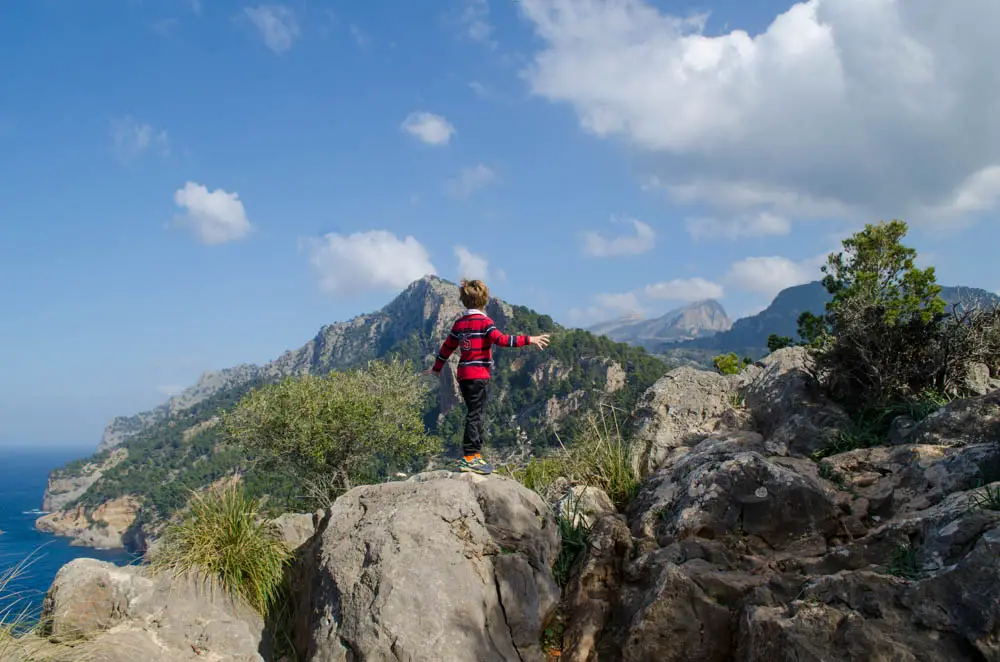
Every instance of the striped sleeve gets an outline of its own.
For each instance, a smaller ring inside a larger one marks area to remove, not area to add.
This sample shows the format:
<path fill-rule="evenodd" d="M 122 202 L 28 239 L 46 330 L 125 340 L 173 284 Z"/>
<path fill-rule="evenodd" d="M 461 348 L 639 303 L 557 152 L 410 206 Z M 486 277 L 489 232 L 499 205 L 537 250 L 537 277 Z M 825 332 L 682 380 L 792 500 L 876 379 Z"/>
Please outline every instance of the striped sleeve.
<path fill-rule="evenodd" d="M 486 334 L 492 344 L 501 347 L 522 347 L 529 344 L 529 336 L 525 335 L 509 335 L 502 333 L 493 323 L 491 319 L 486 329 Z"/>
<path fill-rule="evenodd" d="M 448 359 L 451 355 L 459 346 L 459 340 L 454 327 L 453 327 L 441 347 L 432 369 L 434 373 L 439 373 L 443 368 Z"/>

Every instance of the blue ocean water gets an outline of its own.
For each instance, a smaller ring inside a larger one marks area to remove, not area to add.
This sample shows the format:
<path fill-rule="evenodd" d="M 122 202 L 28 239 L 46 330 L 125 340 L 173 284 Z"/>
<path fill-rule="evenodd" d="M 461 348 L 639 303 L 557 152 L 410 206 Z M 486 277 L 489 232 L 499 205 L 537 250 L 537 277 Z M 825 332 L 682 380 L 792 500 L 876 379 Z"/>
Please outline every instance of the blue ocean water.
<path fill-rule="evenodd" d="M 71 560 L 81 557 L 90 557 L 113 562 L 120 565 L 132 562 L 132 557 L 123 551 L 101 550 L 70 546 L 69 540 L 34 530 L 34 522 L 40 515 L 41 503 L 49 471 L 79 457 L 87 456 L 88 452 L 86 448 L 38 450 L 0 447 L 0 532 L 0 578 L 13 566 L 26 561 L 27 565 L 13 586 L 8 586 L 4 595 L 0 595 L 0 611 L 12 608 L 19 613 L 38 614 L 45 594 L 59 569 Z"/>

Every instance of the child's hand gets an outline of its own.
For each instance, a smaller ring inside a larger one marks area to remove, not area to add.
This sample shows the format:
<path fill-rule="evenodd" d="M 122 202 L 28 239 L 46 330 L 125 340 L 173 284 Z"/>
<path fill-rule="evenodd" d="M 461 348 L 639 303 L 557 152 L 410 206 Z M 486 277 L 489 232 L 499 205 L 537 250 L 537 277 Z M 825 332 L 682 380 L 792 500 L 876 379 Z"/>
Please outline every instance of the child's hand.
<path fill-rule="evenodd" d="M 544 349 L 549 343 L 549 334 L 544 334 L 537 336 L 529 336 L 529 344 L 533 345 L 537 345 L 540 349 Z"/>
<path fill-rule="evenodd" d="M 426 376 L 433 375 L 437 373 L 434 373 L 433 368 L 429 368 L 425 370 L 424 370 L 422 374 Z"/>

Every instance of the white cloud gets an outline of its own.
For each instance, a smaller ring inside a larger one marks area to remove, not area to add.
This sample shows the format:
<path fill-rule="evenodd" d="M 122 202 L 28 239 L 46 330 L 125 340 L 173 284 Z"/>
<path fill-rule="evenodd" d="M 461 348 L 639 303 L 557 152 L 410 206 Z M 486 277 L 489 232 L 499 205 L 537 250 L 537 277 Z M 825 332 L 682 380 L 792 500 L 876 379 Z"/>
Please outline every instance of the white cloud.
<path fill-rule="evenodd" d="M 447 182 L 446 189 L 450 196 L 457 198 L 466 198 L 489 185 L 497 180 L 497 175 L 492 169 L 482 163 L 475 166 L 463 168 L 457 177 Z"/>
<path fill-rule="evenodd" d="M 482 256 L 471 252 L 464 246 L 455 246 L 454 251 L 455 255 L 458 260 L 459 278 L 465 278 L 487 280 L 489 279 L 489 265 L 487 260 Z"/>
<path fill-rule="evenodd" d="M 988 64 L 1000 58 L 1000 42 L 994 36 L 1000 21 L 1000 4 L 994 0 L 967 0 L 959 6 L 937 0 L 808 0 L 777 16 L 760 35 L 718 27 L 706 32 L 707 16 L 684 18 L 667 15 L 645 0 L 522 0 L 518 3 L 543 42 L 524 75 L 535 95 L 573 107 L 583 130 L 600 137 L 620 139 L 638 150 L 650 173 L 677 201 L 708 205 L 721 216 L 766 211 L 785 218 L 830 217 L 851 221 L 898 217 L 918 222 L 954 224 L 964 215 L 983 215 L 1000 208 L 1000 124 L 994 120 L 1000 103 L 1000 68 Z"/>
<path fill-rule="evenodd" d="M 392 233 L 381 229 L 344 235 L 333 233 L 309 241 L 310 261 L 319 278 L 321 289 L 332 294 L 345 295 L 369 291 L 399 289 L 426 275 L 437 273 L 425 248 L 411 235 L 402 240 Z"/>
<path fill-rule="evenodd" d="M 244 206 L 237 193 L 229 193 L 219 188 L 210 192 L 205 186 L 188 181 L 183 188 L 176 191 L 174 195 L 174 204 L 184 209 L 185 213 L 177 215 L 174 222 L 177 226 L 185 227 L 194 232 L 201 242 L 208 245 L 220 244 L 244 238 L 251 230 L 251 224 L 247 217 Z"/>
<path fill-rule="evenodd" d="M 822 277 L 821 267 L 826 261 L 828 255 L 824 254 L 801 261 L 795 261 L 780 256 L 750 257 L 733 264 L 727 272 L 726 281 L 735 288 L 772 297 L 785 288 L 818 280 Z"/>
<path fill-rule="evenodd" d="M 400 128 L 428 145 L 447 145 L 455 131 L 454 127 L 447 119 L 442 116 L 427 112 L 422 111 L 409 114 L 401 124 Z"/>
<path fill-rule="evenodd" d="M 162 156 L 169 156 L 169 141 L 167 132 L 163 130 L 156 130 L 151 125 L 139 122 L 131 116 L 124 117 L 112 120 L 111 127 L 112 149 L 118 159 L 123 163 L 127 164 L 132 162 L 150 149 L 157 149 Z"/>
<path fill-rule="evenodd" d="M 191 0 L 190 5 L 192 12 L 196 15 L 200 16 L 202 11 L 202 4 L 200 0 Z"/>
<path fill-rule="evenodd" d="M 787 218 L 765 211 L 759 213 L 738 215 L 724 220 L 710 217 L 690 218 L 685 221 L 685 227 L 689 235 L 696 240 L 723 238 L 732 240 L 744 238 L 780 235 L 787 235 L 791 230 L 791 224 Z"/>
<path fill-rule="evenodd" d="M 368 47 L 371 43 L 371 37 L 358 26 L 352 23 L 349 28 L 349 32 L 359 47 L 364 48 Z"/>
<path fill-rule="evenodd" d="M 461 20 L 466 36 L 476 42 L 495 48 L 497 43 L 492 39 L 493 28 L 489 21 L 490 10 L 488 0 L 464 0 L 464 6 L 461 16 Z"/>
<path fill-rule="evenodd" d="M 632 256 L 646 253 L 654 247 L 656 234 L 654 230 L 647 224 L 635 219 L 625 219 L 621 220 L 612 218 L 612 222 L 630 224 L 635 230 L 635 235 L 625 235 L 609 238 L 593 231 L 584 232 L 583 237 L 585 254 L 595 257 L 609 257 Z"/>
<path fill-rule="evenodd" d="M 478 81 L 474 80 L 469 83 L 470 89 L 480 98 L 485 98 L 488 96 L 489 92 L 485 85 Z"/>
<path fill-rule="evenodd" d="M 286 6 L 270 4 L 244 8 L 245 14 L 254 24 L 260 32 L 266 46 L 275 53 L 281 53 L 289 50 L 300 35 L 300 29 L 294 12 Z"/>
<path fill-rule="evenodd" d="M 690 301 L 697 301 L 707 299 L 718 299 L 724 297 L 724 288 L 718 284 L 699 277 L 688 279 L 677 279 L 648 285 L 644 288 L 644 292 L 647 297 L 659 300 Z"/>
<path fill-rule="evenodd" d="M 623 293 L 603 293 L 595 295 L 593 300 L 602 308 L 619 314 L 641 314 L 644 309 L 635 293 L 631 292 Z"/>

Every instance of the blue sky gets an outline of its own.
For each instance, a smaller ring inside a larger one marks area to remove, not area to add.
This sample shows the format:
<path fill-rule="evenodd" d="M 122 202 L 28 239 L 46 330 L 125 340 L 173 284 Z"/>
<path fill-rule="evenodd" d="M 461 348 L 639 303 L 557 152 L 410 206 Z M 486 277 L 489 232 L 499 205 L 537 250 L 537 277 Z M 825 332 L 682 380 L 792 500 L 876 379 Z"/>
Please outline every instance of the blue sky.
<path fill-rule="evenodd" d="M 305 1 L 262 5 L 218 0 L 109 0 L 95 4 L 59 0 L 11 0 L 0 12 L 0 443 L 95 444 L 108 418 L 149 408 L 208 369 L 268 360 L 311 339 L 320 326 L 379 308 L 412 280 L 431 270 L 446 278 L 485 274 L 498 295 L 579 326 L 635 310 L 654 315 L 704 296 L 718 296 L 734 318 L 761 309 L 780 288 L 815 278 L 823 255 L 863 222 L 898 216 L 912 222 L 911 241 L 938 270 L 940 282 L 1000 288 L 994 261 L 1000 193 L 1000 81 L 991 26 L 1000 23 L 1000 7 L 992 0 L 968 0 L 958 12 L 932 0 L 658 3 L 635 0 L 451 0 L 433 3 Z"/>

